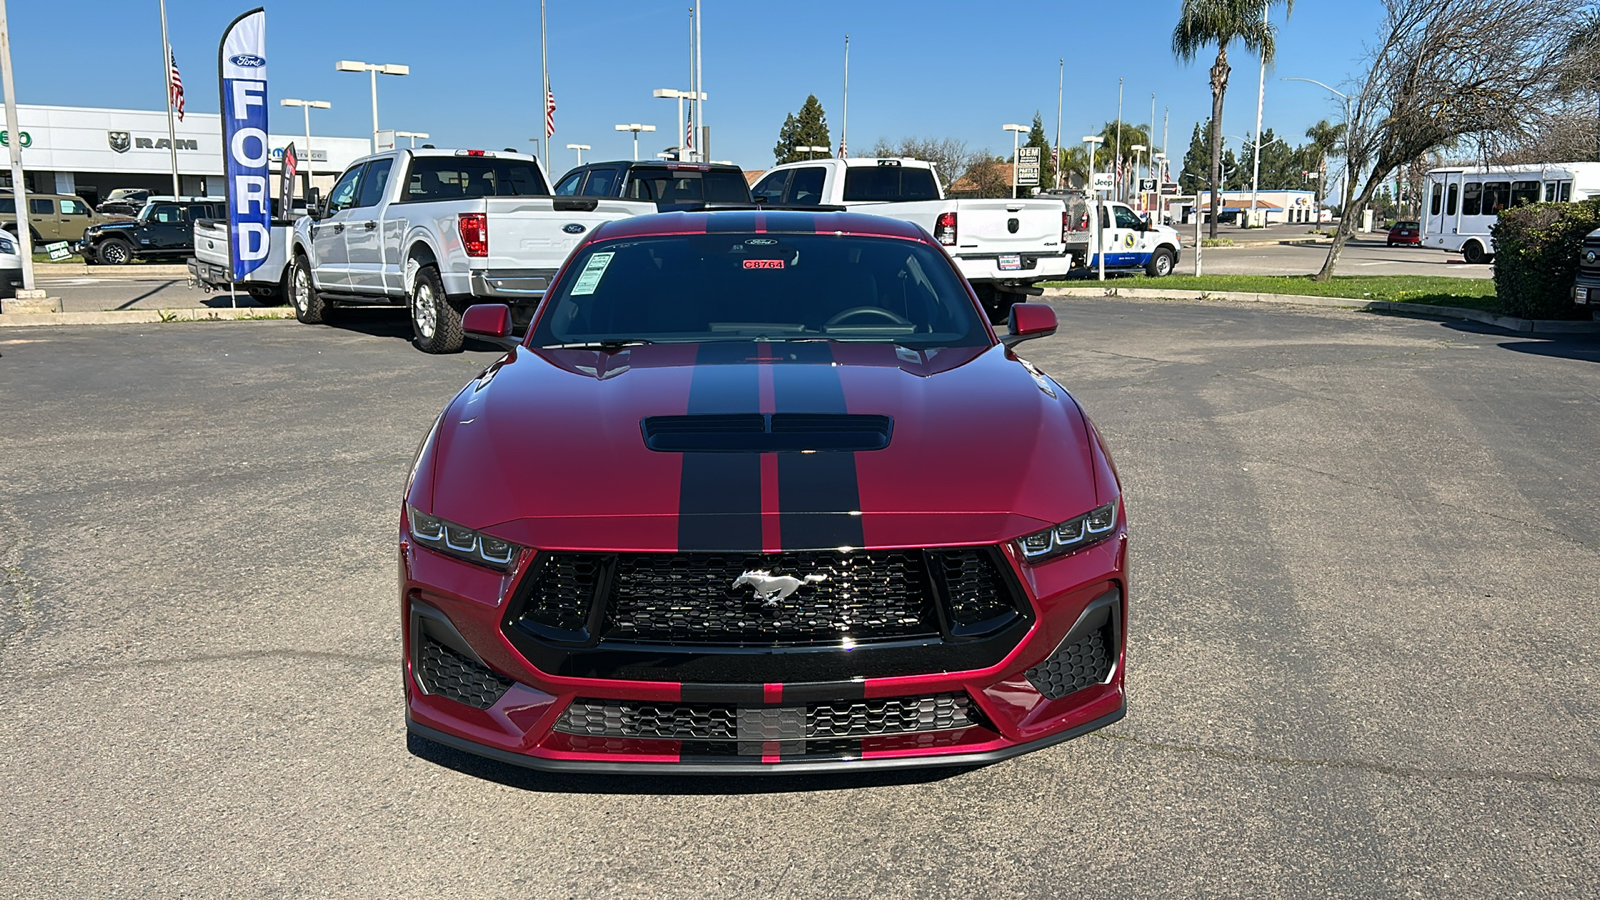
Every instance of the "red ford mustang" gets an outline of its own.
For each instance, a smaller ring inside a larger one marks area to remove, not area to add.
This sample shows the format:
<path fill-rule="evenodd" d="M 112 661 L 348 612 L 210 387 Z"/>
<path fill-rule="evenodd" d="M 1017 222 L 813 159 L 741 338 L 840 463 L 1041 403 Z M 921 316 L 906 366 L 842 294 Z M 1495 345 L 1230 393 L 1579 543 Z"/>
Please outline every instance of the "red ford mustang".
<path fill-rule="evenodd" d="M 1118 475 L 1099 435 L 1073 397 L 1009 346 L 1056 330 L 1050 306 L 1017 304 L 1008 335 L 997 340 L 971 290 L 929 235 L 908 223 L 858 214 L 769 211 L 674 212 L 601 225 L 569 258 L 520 343 L 454 397 L 422 444 L 405 491 L 399 547 L 408 724 L 413 732 L 446 745 L 530 768 L 599 772 L 765 773 L 991 762 L 1077 736 L 1121 719 L 1127 595 L 1125 521 Z M 468 332 L 511 344 L 505 306 L 469 308 Z"/>

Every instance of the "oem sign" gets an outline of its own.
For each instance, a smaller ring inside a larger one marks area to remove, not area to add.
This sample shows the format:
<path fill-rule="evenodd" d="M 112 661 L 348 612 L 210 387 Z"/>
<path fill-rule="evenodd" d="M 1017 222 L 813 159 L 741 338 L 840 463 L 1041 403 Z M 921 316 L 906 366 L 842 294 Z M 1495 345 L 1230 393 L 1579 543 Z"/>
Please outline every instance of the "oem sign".
<path fill-rule="evenodd" d="M 268 186 L 269 141 L 267 127 L 267 75 L 264 39 L 264 11 L 259 8 L 238 16 L 225 32 L 219 54 L 223 115 L 222 120 L 232 273 L 233 280 L 240 280 L 263 263 L 270 250 L 270 204 Z"/>

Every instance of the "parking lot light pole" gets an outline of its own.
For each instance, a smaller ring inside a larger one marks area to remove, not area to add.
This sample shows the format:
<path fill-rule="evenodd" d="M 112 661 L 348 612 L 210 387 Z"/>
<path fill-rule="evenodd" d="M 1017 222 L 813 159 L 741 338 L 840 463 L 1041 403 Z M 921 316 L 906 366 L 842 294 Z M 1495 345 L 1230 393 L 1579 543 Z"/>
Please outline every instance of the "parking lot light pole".
<path fill-rule="evenodd" d="M 1151 171 L 1150 175 L 1155 184 L 1155 204 L 1157 211 L 1161 209 L 1163 196 L 1162 191 L 1163 181 L 1160 171 L 1165 168 L 1165 164 L 1168 158 L 1166 153 L 1158 152 L 1151 155 Z"/>
<path fill-rule="evenodd" d="M 403 131 L 395 131 L 396 138 L 406 137 L 410 139 L 410 146 L 413 150 L 416 146 L 416 138 L 429 139 L 430 133 Z"/>
<path fill-rule="evenodd" d="M 23 289 L 29 299 L 43 299 L 41 291 L 36 297 L 30 230 L 26 225 L 27 217 L 25 212 L 27 208 L 25 178 L 21 160 L 22 142 L 16 106 L 9 33 L 5 0 L 0 0 L 0 77 L 3 81 L 4 119 L 10 144 L 8 150 L 18 224 L 16 240 L 22 265 Z"/>
<path fill-rule="evenodd" d="M 632 132 L 633 136 L 633 160 L 638 161 L 638 134 L 641 132 L 652 132 L 656 131 L 656 126 L 636 123 L 618 124 L 614 126 L 616 131 L 623 131 Z"/>
<path fill-rule="evenodd" d="M 1148 148 L 1143 144 L 1134 144 L 1129 147 L 1135 154 L 1135 165 L 1134 172 L 1137 179 L 1138 173 L 1143 153 Z M 1140 193 L 1140 201 L 1141 211 L 1149 211 L 1145 208 L 1144 195 L 1142 190 Z"/>
<path fill-rule="evenodd" d="M 828 154 L 832 152 L 832 148 L 828 146 L 816 145 L 795 146 L 795 151 L 803 151 L 807 152 L 807 160 L 813 159 L 816 153 Z"/>
<path fill-rule="evenodd" d="M 327 101 L 285 98 L 280 100 L 280 105 L 286 107 L 301 107 L 303 111 L 305 131 L 305 170 L 308 176 L 314 173 L 311 150 L 311 131 L 309 121 L 309 113 L 311 109 L 331 109 L 331 103 Z"/>
<path fill-rule="evenodd" d="M 409 66 L 397 64 L 373 64 L 350 60 L 341 60 L 336 63 L 336 71 L 347 72 L 369 72 L 371 80 L 372 118 L 373 122 L 372 153 L 378 152 L 378 140 L 379 124 L 376 75 L 380 74 L 404 76 L 409 74 Z"/>
<path fill-rule="evenodd" d="M 593 149 L 590 145 L 573 143 L 570 143 L 565 145 L 567 149 L 574 149 L 577 153 L 577 165 L 582 166 L 582 151 Z"/>
<path fill-rule="evenodd" d="M 698 94 L 691 90 L 687 91 L 674 89 L 656 89 L 652 91 L 652 97 L 666 99 L 674 99 L 678 100 L 677 109 L 678 116 L 677 123 L 677 131 L 680 150 L 678 155 L 679 161 L 689 161 L 684 151 L 685 140 L 687 136 L 685 128 L 683 100 L 706 99 L 704 93 Z"/>
<path fill-rule="evenodd" d="M 1342 222 L 1352 192 L 1349 168 L 1349 157 L 1351 122 L 1351 97 L 1319 81 L 1313 79 L 1296 77 L 1282 77 L 1282 81 L 1301 81 L 1314 84 L 1341 98 L 1344 104 L 1345 116 L 1345 170 L 1344 185 L 1341 191 L 1341 220 Z M 1318 219 L 1320 224 L 1320 209 L 1318 209 Z"/>
<path fill-rule="evenodd" d="M 1094 249 L 1099 265 L 1098 280 L 1105 281 L 1104 265 L 1104 254 L 1100 245 L 1103 236 L 1100 221 L 1101 215 L 1098 192 L 1094 188 L 1095 164 L 1096 147 L 1104 142 L 1104 138 L 1096 135 L 1086 135 L 1082 139 L 1088 147 L 1088 182 L 1086 186 L 1088 195 L 1094 202 L 1091 206 L 1091 216 L 1093 220 L 1095 240 Z"/>
<path fill-rule="evenodd" d="M 1003 129 L 1013 133 L 1014 145 L 1011 186 L 1013 200 L 1017 195 L 1017 168 L 1020 134 L 1029 130 L 1026 126 L 1015 124 L 1004 124 Z"/>

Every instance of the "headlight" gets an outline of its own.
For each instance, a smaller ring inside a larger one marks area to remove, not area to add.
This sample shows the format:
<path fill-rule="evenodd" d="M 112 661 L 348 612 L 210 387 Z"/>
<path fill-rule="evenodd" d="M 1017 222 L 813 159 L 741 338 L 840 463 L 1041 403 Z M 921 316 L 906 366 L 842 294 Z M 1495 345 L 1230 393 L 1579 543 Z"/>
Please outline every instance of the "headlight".
<path fill-rule="evenodd" d="M 1089 512 L 1047 529 L 1024 536 L 1018 542 L 1025 559 L 1030 562 L 1036 562 L 1070 553 L 1096 543 L 1108 536 L 1115 529 L 1117 503 L 1114 501 Z"/>
<path fill-rule="evenodd" d="M 0 236 L 0 253 L 11 254 L 17 252 L 17 247 L 8 237 Z"/>
<path fill-rule="evenodd" d="M 461 526 L 419 511 L 408 505 L 407 510 L 410 534 L 420 544 L 464 560 L 502 570 L 510 570 L 514 565 L 521 546 Z"/>

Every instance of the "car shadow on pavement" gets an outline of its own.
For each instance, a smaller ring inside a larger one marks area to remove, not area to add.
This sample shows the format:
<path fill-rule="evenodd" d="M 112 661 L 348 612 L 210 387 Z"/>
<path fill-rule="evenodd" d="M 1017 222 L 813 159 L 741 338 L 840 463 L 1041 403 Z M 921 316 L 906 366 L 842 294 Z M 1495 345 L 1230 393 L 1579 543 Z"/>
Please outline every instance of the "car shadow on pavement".
<path fill-rule="evenodd" d="M 1578 334 L 1543 333 L 1539 334 L 1520 334 L 1497 345 L 1501 348 L 1515 352 L 1554 358 L 1569 359 L 1600 363 L 1600 334 Z M 1462 332 L 1492 337 L 1509 337 L 1504 330 L 1483 324 L 1469 321 L 1451 321 L 1440 323 L 1445 327 Z"/>
<path fill-rule="evenodd" d="M 972 766 L 809 775 L 741 775 L 697 776 L 645 773 L 634 775 L 579 774 L 554 773 L 528 769 L 466 753 L 407 732 L 407 748 L 414 756 L 465 775 L 530 792 L 572 794 L 655 795 L 720 795 L 813 792 L 934 783 L 976 769 Z"/>

